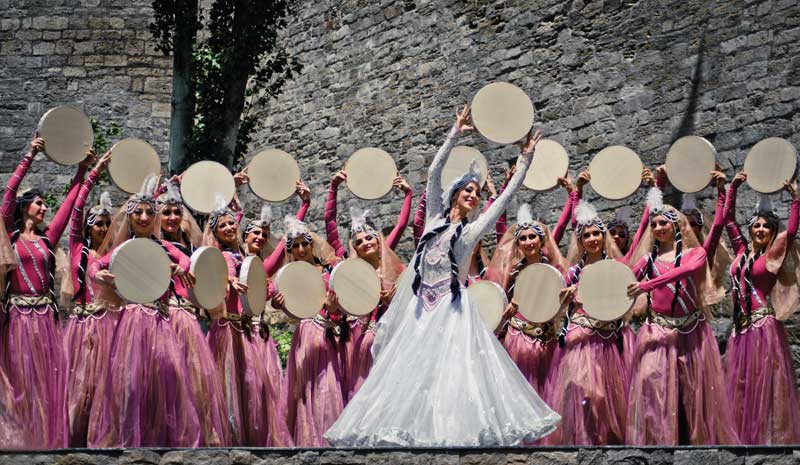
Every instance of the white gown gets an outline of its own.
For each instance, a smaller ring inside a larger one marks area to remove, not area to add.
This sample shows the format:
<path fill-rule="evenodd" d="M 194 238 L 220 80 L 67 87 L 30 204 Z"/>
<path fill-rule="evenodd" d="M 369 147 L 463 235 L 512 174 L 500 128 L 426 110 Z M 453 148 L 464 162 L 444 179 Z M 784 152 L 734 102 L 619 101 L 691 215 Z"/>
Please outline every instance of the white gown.
<path fill-rule="evenodd" d="M 403 447 L 507 446 L 535 440 L 553 431 L 561 417 L 545 404 L 519 371 L 495 336 L 484 324 L 478 310 L 462 285 L 459 301 L 451 302 L 449 249 L 451 238 L 458 226 L 453 224 L 428 242 L 423 253 L 420 268 L 422 279 L 418 298 L 412 291 L 414 272 L 411 265 L 399 280 L 395 297 L 378 325 L 372 351 L 374 362 L 368 378 L 324 437 L 333 445 L 352 447 L 398 446 Z M 461 283 L 465 281 L 472 250 L 488 228 L 493 225 L 521 184 L 530 164 L 530 158 L 521 157 L 517 171 L 504 192 L 480 218 L 466 225 L 454 248 Z M 455 126 L 428 171 L 426 232 L 445 223 L 440 180 L 441 170 L 459 134 Z"/>

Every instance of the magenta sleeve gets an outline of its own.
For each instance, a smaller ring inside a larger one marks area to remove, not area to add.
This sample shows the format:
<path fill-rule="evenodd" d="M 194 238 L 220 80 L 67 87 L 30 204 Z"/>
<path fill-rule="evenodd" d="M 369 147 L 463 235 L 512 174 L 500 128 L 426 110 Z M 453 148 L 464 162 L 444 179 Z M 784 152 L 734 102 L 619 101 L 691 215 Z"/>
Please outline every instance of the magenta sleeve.
<path fill-rule="evenodd" d="M 278 244 L 271 254 L 267 259 L 263 261 L 263 265 L 266 273 L 268 276 L 272 276 L 276 272 L 277 272 L 284 258 L 285 254 L 285 239 L 282 239 Z"/>
<path fill-rule="evenodd" d="M 684 253 L 681 266 L 670 270 L 669 271 L 647 281 L 640 283 L 640 288 L 646 292 L 650 292 L 656 288 L 667 284 L 675 282 L 688 277 L 705 265 L 707 258 L 705 249 L 701 247 L 695 247 Z"/>
<path fill-rule="evenodd" d="M 338 191 L 337 187 L 331 182 L 329 189 L 324 212 L 324 220 L 327 239 L 329 243 L 334 249 L 337 257 L 343 257 L 345 253 L 345 249 L 341 242 L 339 235 L 337 223 L 337 195 Z"/>
<path fill-rule="evenodd" d="M 5 227 L 10 235 L 14 229 L 14 213 L 16 205 L 16 197 L 17 191 L 22 180 L 27 173 L 33 161 L 33 157 L 25 155 L 9 179 L 3 196 L 2 211 L 1 211 Z"/>
<path fill-rule="evenodd" d="M 560 216 L 556 225 L 552 232 L 554 241 L 558 245 L 561 241 L 566 230 L 570 219 L 572 217 L 574 208 L 577 203 L 579 198 L 577 190 L 569 192 Z"/>
<path fill-rule="evenodd" d="M 412 226 L 414 239 L 415 247 L 417 246 L 421 237 L 424 232 L 425 225 L 426 209 L 426 192 L 427 191 L 423 190 L 415 215 Z"/>
<path fill-rule="evenodd" d="M 387 239 L 387 244 L 390 249 L 394 250 L 400 242 L 400 239 L 409 222 L 413 193 L 410 188 L 405 194 L 404 200 L 399 217 L 395 226 Z"/>
<path fill-rule="evenodd" d="M 708 235 L 703 246 L 708 257 L 713 257 L 716 251 L 724 227 L 724 223 L 727 213 L 725 210 L 725 192 L 719 189 L 714 219 Z M 713 266 L 713 260 L 709 260 L 709 267 Z"/>
<path fill-rule="evenodd" d="M 58 209 L 53 219 L 49 224 L 45 233 L 51 244 L 55 244 L 59 241 L 69 222 L 73 208 L 81 188 L 86 170 L 86 166 L 80 165 L 72 181 L 68 192 Z"/>

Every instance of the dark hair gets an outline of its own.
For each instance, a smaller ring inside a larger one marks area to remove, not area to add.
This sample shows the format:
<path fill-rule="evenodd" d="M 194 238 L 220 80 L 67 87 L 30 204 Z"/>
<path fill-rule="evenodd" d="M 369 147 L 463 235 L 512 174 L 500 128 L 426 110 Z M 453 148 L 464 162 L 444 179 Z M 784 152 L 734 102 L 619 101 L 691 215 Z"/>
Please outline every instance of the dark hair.
<path fill-rule="evenodd" d="M 36 198 L 44 198 L 43 192 L 37 188 L 33 188 L 28 190 L 16 199 L 14 215 L 14 229 L 22 230 L 25 218 L 26 210 L 30 204 L 34 202 Z M 41 235 L 42 231 L 37 229 L 37 233 Z"/>
<path fill-rule="evenodd" d="M 643 274 L 644 278 L 650 279 L 654 268 L 654 262 L 657 256 L 660 246 L 660 242 L 655 239 L 651 252 L 648 256 L 647 264 Z M 673 223 L 674 228 L 675 247 L 676 253 L 674 261 L 675 268 L 680 267 L 682 256 L 682 235 L 676 223 Z M 681 285 L 680 281 L 676 281 L 674 288 L 675 287 L 671 304 L 671 315 L 674 316 L 676 306 L 678 302 L 679 296 L 681 289 Z M 649 291 L 647 294 L 647 298 L 648 310 L 652 303 L 651 294 Z"/>

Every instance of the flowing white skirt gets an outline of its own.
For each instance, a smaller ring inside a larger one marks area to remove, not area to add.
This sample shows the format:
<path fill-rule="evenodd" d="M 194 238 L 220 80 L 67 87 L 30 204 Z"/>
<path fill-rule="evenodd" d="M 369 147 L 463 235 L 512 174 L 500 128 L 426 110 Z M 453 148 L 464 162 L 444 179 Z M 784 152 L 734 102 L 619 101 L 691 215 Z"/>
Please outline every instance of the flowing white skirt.
<path fill-rule="evenodd" d="M 405 447 L 472 446 L 507 446 L 533 441 L 553 431 L 561 417 L 545 404 L 526 380 L 492 332 L 486 328 L 474 303 L 462 287 L 460 302 L 452 303 L 450 293 L 443 297 L 433 310 L 425 311 L 411 289 L 412 271 L 401 277 L 395 298 L 378 326 L 372 351 L 374 359 L 372 370 L 363 385 L 325 436 L 332 445 L 354 447 L 398 446 Z"/>

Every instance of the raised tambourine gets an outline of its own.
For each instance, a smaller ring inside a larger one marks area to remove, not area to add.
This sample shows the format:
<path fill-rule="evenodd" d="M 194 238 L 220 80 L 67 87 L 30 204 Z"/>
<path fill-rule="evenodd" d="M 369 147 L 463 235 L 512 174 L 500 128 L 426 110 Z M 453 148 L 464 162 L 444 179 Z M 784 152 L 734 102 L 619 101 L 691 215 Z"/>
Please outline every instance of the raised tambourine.
<path fill-rule="evenodd" d="M 569 165 L 569 157 L 567 152 L 561 144 L 555 141 L 547 139 L 543 139 L 536 145 L 531 165 L 523 182 L 526 187 L 532 190 L 539 191 L 546 191 L 555 188 L 558 184 L 558 178 L 566 175 Z"/>
<path fill-rule="evenodd" d="M 145 179 L 150 175 L 158 175 L 161 171 L 160 159 L 156 151 L 150 144 L 143 140 L 135 138 L 127 138 L 118 142 L 112 147 L 109 165 L 109 175 L 116 186 L 127 193 L 134 193 L 139 192 Z"/>
<path fill-rule="evenodd" d="M 330 276 L 329 286 L 336 294 L 339 304 L 343 311 L 352 316 L 362 316 L 370 314 L 379 303 L 381 288 L 381 281 L 371 264 L 360 258 L 352 258 L 343 261 L 335 266 Z"/>
<path fill-rule="evenodd" d="M 771 137 L 761 141 L 751 148 L 746 157 L 743 170 L 747 173 L 747 181 L 753 190 L 765 194 L 777 193 L 784 188 L 784 181 L 795 178 L 797 167 L 797 151 L 791 143 L 784 139 L 775 137 Z"/>
<path fill-rule="evenodd" d="M 485 137 L 491 141 L 501 144 L 510 144 L 518 141 L 526 137 L 530 131 L 534 121 L 534 107 L 528 95 L 521 89 L 509 83 L 503 82 L 495 82 L 483 87 L 474 97 L 472 101 L 472 120 L 477 130 Z"/>
<path fill-rule="evenodd" d="M 591 175 L 591 187 L 601 196 L 610 200 L 621 200 L 634 194 L 641 184 L 643 165 L 638 155 L 632 150 L 623 146 L 610 146 L 600 151 L 592 160 L 589 167 Z"/>
<path fill-rule="evenodd" d="M 248 286 L 247 292 L 240 295 L 240 301 L 245 314 L 251 316 L 257 316 L 261 314 L 265 307 L 268 292 L 266 280 L 266 273 L 264 269 L 262 260 L 257 256 L 253 255 L 245 258 L 240 268 L 239 281 Z"/>
<path fill-rule="evenodd" d="M 447 189 L 452 182 L 469 172 L 472 161 L 476 161 L 480 171 L 481 187 L 485 184 L 488 173 L 488 165 L 486 160 L 480 151 L 471 147 L 463 146 L 455 146 L 452 150 L 442 170 L 441 179 L 441 183 L 442 189 Z"/>
<path fill-rule="evenodd" d="M 156 302 L 168 290 L 171 280 L 170 259 L 160 244 L 150 239 L 140 238 L 128 239 L 112 252 L 109 270 L 113 275 L 117 294 L 123 299 L 128 302 L 143 304 Z"/>
<path fill-rule="evenodd" d="M 60 106 L 49 110 L 41 117 L 38 127 L 39 135 L 45 142 L 45 155 L 52 161 L 61 165 L 73 165 L 79 163 L 86 158 L 87 153 L 93 144 L 94 137 L 90 120 L 80 109 L 72 106 Z"/>
<path fill-rule="evenodd" d="M 275 281 L 278 291 L 284 295 L 286 312 L 291 316 L 300 319 L 307 319 L 315 317 L 322 308 L 326 298 L 326 291 L 323 279 L 319 271 L 312 265 L 306 262 L 297 261 L 289 263 L 281 268 L 276 275 Z"/>
<path fill-rule="evenodd" d="M 506 296 L 501 287 L 492 281 L 483 280 L 481 281 L 476 281 L 467 288 L 470 298 L 474 302 L 480 313 L 482 319 L 490 331 L 494 331 L 501 322 L 504 311 L 508 304 Z"/>
<path fill-rule="evenodd" d="M 356 197 L 366 200 L 373 200 L 381 198 L 391 191 L 393 181 L 397 174 L 397 167 L 390 154 L 378 148 L 361 148 L 353 153 L 346 162 L 344 170 L 347 174 L 347 187 Z"/>
<path fill-rule="evenodd" d="M 254 194 L 264 200 L 271 202 L 280 202 L 289 198 L 296 191 L 296 184 L 300 179 L 300 170 L 298 164 L 290 154 L 278 149 L 267 149 L 256 154 L 248 165 L 247 172 L 249 179 L 248 185 Z"/>
<path fill-rule="evenodd" d="M 547 264 L 536 263 L 527 266 L 519 273 L 514 288 L 514 299 L 517 303 L 519 312 L 530 322 L 543 323 L 552 320 L 557 314 L 560 308 L 560 301 L 559 294 L 565 285 L 562 275 L 557 269 Z"/>
<path fill-rule="evenodd" d="M 217 195 L 221 195 L 227 205 L 233 197 L 235 192 L 235 183 L 232 175 L 226 167 L 219 163 L 211 161 L 200 161 L 190 166 L 183 174 L 180 187 L 183 200 L 195 212 L 203 214 L 210 214 L 215 208 Z"/>
<path fill-rule="evenodd" d="M 632 307 L 634 300 L 627 296 L 627 286 L 636 282 L 635 276 L 629 267 L 615 260 L 607 259 L 590 264 L 583 269 L 578 286 L 577 297 L 582 302 L 584 311 L 593 318 L 603 321 L 613 321 L 622 317 Z"/>
<path fill-rule="evenodd" d="M 222 252 L 214 247 L 203 246 L 195 250 L 191 257 L 190 271 L 195 277 L 196 281 L 194 286 L 188 289 L 190 300 L 198 307 L 209 310 L 214 309 L 224 302 L 228 283 L 228 272 L 226 263 Z"/>
<path fill-rule="evenodd" d="M 698 136 L 685 136 L 674 142 L 667 153 L 665 165 L 670 183 L 678 190 L 685 193 L 695 193 L 704 189 L 711 181 L 711 171 L 714 170 L 717 154 L 716 150 L 708 140 Z"/>

